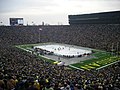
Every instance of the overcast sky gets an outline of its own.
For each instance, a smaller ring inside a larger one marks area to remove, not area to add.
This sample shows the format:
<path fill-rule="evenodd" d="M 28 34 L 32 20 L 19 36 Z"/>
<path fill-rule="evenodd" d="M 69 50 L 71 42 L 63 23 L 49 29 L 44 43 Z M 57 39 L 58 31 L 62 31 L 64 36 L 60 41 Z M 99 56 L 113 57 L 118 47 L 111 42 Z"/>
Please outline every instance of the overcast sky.
<path fill-rule="evenodd" d="M 120 0 L 0 0 L 0 22 L 2 22 L 2 24 L 9 25 L 9 18 L 15 18 L 17 17 L 24 18 L 24 24 L 26 25 L 27 21 L 29 23 L 27 24 L 32 24 L 33 21 L 36 25 L 41 24 L 43 22 L 50 24 L 68 24 L 68 15 L 80 14 L 93 13 L 100 12 L 117 11 L 119 10 L 120 12 Z"/>

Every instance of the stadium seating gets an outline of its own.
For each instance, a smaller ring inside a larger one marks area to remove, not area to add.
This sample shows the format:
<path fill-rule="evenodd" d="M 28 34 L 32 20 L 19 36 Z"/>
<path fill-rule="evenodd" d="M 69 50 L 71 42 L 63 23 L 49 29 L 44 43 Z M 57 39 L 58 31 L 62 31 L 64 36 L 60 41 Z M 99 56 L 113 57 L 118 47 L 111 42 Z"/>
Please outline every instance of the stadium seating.
<path fill-rule="evenodd" d="M 1 26 L 0 29 L 0 90 L 69 90 L 119 90 L 120 88 L 120 62 L 102 69 L 98 70 L 83 71 L 79 70 L 73 70 L 63 65 L 64 66 L 59 66 L 55 64 L 52 64 L 43 60 L 41 60 L 34 55 L 30 53 L 26 52 L 15 47 L 13 46 L 16 45 L 33 43 L 44 42 L 56 42 L 70 44 L 99 49 L 110 51 L 112 46 L 112 43 L 114 43 L 114 49 L 115 49 L 118 42 L 120 43 L 120 31 L 119 33 L 120 28 L 120 24 L 81 24 L 83 25 L 75 26 L 68 26 L 70 25 L 62 26 L 17 26 L 13 27 L 7 26 Z M 43 28 L 40 32 L 39 28 Z"/>

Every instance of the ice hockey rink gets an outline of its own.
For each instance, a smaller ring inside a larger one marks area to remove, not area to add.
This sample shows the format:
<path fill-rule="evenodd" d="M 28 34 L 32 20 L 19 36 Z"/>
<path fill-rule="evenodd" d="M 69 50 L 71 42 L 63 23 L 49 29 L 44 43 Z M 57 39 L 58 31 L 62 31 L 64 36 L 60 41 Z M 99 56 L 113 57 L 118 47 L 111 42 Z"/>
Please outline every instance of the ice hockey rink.
<path fill-rule="evenodd" d="M 43 50 L 50 51 L 48 52 L 52 52 L 55 54 L 53 55 L 64 56 L 70 56 L 70 57 L 74 56 L 75 57 L 81 55 L 88 54 L 92 53 L 91 50 L 86 50 L 73 47 L 66 46 L 62 45 L 42 45 L 40 46 L 36 46 L 33 48 L 39 48 Z"/>
<path fill-rule="evenodd" d="M 72 45 L 65 44 L 55 43 L 42 43 L 44 44 L 37 45 L 32 48 L 36 49 L 34 48 L 40 49 L 44 51 L 53 52 L 53 55 L 50 55 L 46 54 L 42 57 L 45 57 L 49 59 L 51 59 L 55 61 L 58 61 L 65 62 L 65 65 L 68 65 L 80 62 L 88 59 L 92 58 L 94 57 L 90 54 L 92 53 L 92 49 L 90 48 L 83 47 Z M 91 55 L 87 55 L 88 54 L 89 54 Z M 80 58 L 79 56 L 80 54 Z"/>

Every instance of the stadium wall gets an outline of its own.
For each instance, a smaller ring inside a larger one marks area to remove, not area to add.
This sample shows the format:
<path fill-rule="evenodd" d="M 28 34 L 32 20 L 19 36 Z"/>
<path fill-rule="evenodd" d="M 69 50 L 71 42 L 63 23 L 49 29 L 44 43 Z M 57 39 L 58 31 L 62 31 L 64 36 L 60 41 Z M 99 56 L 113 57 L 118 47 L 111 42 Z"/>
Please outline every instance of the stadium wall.
<path fill-rule="evenodd" d="M 80 24 L 120 24 L 120 11 L 113 11 L 115 12 L 110 12 L 96 13 L 88 14 L 74 15 L 70 15 L 68 16 L 69 20 L 69 24 L 71 25 Z"/>

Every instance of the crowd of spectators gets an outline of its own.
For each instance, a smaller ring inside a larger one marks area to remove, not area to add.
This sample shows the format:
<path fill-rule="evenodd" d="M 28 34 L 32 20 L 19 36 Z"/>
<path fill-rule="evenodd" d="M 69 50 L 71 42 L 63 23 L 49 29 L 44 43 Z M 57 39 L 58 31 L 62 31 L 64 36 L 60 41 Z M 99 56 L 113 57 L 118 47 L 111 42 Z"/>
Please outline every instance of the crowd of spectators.
<path fill-rule="evenodd" d="M 16 44 L 34 43 L 41 42 L 54 42 L 70 44 L 93 48 L 106 50 L 110 51 L 112 47 L 112 44 L 114 44 L 114 48 L 118 47 L 117 46 L 117 43 L 120 43 L 120 38 L 119 40 L 120 35 L 120 31 L 119 33 L 120 28 L 120 24 L 80 24 L 82 25 L 69 26 L 71 25 L 49 26 L 28 26 L 8 27 L 10 26 L 6 27 L 2 26 L 0 28 L 0 42 L 3 42 L 1 43 L 11 45 Z"/>
<path fill-rule="evenodd" d="M 14 46 L 14 45 L 43 42 L 55 42 L 71 44 L 83 46 L 100 49 L 106 50 L 110 50 L 111 48 L 112 43 L 114 43 L 114 45 L 118 42 L 120 42 L 119 38 L 120 34 L 119 29 L 120 29 L 120 25 L 93 25 L 86 25 L 82 24 L 84 25 L 74 26 L 30 26 L 24 27 L 26 26 L 11 27 L 3 26 L 5 27 L 0 26 L 0 90 L 119 90 L 120 88 L 120 62 L 99 70 L 82 71 L 80 70 L 72 69 L 66 66 L 58 66 L 50 63 L 42 59 L 40 59 L 33 54 L 26 52 L 15 47 Z"/>

